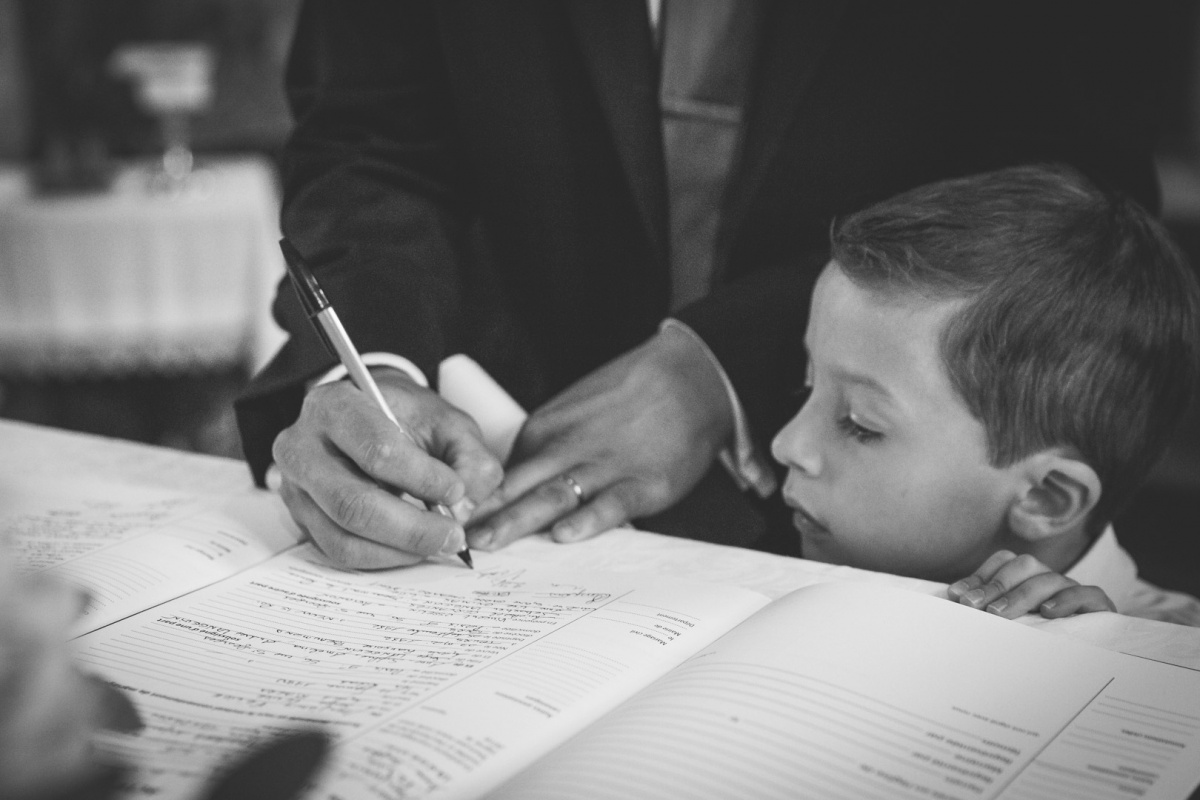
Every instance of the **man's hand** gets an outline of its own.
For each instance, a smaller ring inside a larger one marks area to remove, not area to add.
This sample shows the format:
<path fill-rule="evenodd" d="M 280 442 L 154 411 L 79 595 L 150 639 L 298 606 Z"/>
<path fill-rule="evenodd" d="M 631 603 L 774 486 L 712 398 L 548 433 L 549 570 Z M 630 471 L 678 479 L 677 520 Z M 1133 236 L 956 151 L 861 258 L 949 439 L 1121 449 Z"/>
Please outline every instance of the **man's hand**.
<path fill-rule="evenodd" d="M 395 416 L 412 437 L 396 427 L 367 396 L 345 380 L 316 387 L 308 393 L 297 421 L 278 435 L 272 453 L 282 478 L 280 492 L 295 521 L 330 559 L 345 567 L 378 568 L 408 565 L 436 555 L 457 553 L 466 543 L 462 524 L 403 499 L 402 494 L 450 506 L 461 520 L 499 484 L 503 471 L 499 462 L 484 447 L 479 429 L 471 418 L 396 369 L 375 370 L 374 375 Z"/>
<path fill-rule="evenodd" d="M 471 547 L 495 549 L 531 533 L 549 529 L 555 541 L 579 541 L 632 520 L 663 510 L 685 495 L 702 477 L 733 432 L 733 417 L 722 379 L 702 348 L 686 333 L 670 328 L 589 375 L 534 412 L 526 421 L 516 441 L 505 479 L 494 495 L 478 507 L 469 525 Z"/>
<path fill-rule="evenodd" d="M 1053 571 L 1030 554 L 1018 555 L 1006 550 L 995 552 L 973 575 L 949 585 L 948 595 L 951 600 L 1010 619 L 1038 610 L 1046 618 L 1058 618 L 1080 613 L 1116 610 L 1114 605 L 1102 589 L 1096 586 L 1082 586 L 1073 580 Z"/>

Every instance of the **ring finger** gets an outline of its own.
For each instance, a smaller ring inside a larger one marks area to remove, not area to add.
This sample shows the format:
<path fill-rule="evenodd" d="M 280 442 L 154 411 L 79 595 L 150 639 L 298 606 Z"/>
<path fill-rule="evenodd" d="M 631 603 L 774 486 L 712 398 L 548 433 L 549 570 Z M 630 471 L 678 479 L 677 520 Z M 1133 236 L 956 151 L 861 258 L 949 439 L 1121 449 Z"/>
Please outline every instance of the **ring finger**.
<path fill-rule="evenodd" d="M 525 535 L 547 530 L 558 520 L 584 506 L 601 488 L 601 476 L 587 466 L 579 466 L 546 479 L 535 485 L 518 498 L 472 527 L 468 534 L 471 547 L 487 550 L 500 548 Z"/>

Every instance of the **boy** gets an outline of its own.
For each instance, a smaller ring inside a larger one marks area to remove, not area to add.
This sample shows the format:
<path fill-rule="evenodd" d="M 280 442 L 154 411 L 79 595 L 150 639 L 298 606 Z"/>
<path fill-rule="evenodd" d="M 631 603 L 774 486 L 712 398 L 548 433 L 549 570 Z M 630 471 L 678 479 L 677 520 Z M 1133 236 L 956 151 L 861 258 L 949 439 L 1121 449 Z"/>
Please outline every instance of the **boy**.
<path fill-rule="evenodd" d="M 772 442 L 773 456 L 790 469 L 783 489 L 807 558 L 951 582 L 950 598 L 1011 618 L 1038 608 L 1046 617 L 1113 608 L 1127 603 L 1135 580 L 1129 558 L 1116 544 L 1109 523 L 1147 474 L 1183 414 L 1196 378 L 1196 327 L 1200 315 L 1195 278 L 1161 226 L 1131 200 L 1105 194 L 1069 168 L 1029 166 L 936 183 L 898 195 L 834 224 L 831 259 L 816 284 L 806 336 L 809 399 Z M 1069 571 L 1090 562 L 1092 571 L 1127 567 L 1127 585 L 1078 586 Z M 1172 609 L 1157 616 L 1200 625 L 1200 604 L 1191 598 L 1156 590 Z"/>

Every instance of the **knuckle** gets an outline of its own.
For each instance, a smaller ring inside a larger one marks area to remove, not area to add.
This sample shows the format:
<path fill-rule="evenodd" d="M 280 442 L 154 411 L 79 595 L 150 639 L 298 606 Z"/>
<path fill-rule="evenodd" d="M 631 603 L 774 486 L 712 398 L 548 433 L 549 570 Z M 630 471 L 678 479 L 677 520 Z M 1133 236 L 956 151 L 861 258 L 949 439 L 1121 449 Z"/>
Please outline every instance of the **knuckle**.
<path fill-rule="evenodd" d="M 293 517 L 298 519 L 304 511 L 303 507 L 302 490 L 288 478 L 284 477 L 281 481 L 279 487 L 278 492 L 282 500 L 292 513 Z"/>
<path fill-rule="evenodd" d="M 591 521 L 593 533 L 598 533 L 621 525 L 628 521 L 632 516 L 623 499 L 617 493 L 609 493 L 602 498 L 602 502 L 598 502 L 589 507 L 591 511 Z"/>
<path fill-rule="evenodd" d="M 560 508 L 574 505 L 575 495 L 566 482 L 558 479 L 552 479 L 541 484 L 536 491 L 538 499 L 546 501 L 556 508 Z"/>
<path fill-rule="evenodd" d="M 491 488 L 501 486 L 504 476 L 504 469 L 498 460 L 492 459 L 483 459 L 477 469 L 478 480 L 487 487 Z"/>
<path fill-rule="evenodd" d="M 616 482 L 612 487 L 614 493 L 628 509 L 641 508 L 665 503 L 669 501 L 672 491 L 671 485 L 665 480 L 644 474 L 639 474 L 626 477 Z"/>
<path fill-rule="evenodd" d="M 638 515 L 642 510 L 651 506 L 653 502 L 652 492 L 639 482 L 635 481 L 625 481 L 614 486 L 605 494 L 605 506 L 611 509 L 608 515 L 612 520 L 612 526 L 618 525 Z"/>
<path fill-rule="evenodd" d="M 1037 558 L 1029 554 L 1023 554 L 1015 557 L 1012 562 L 1013 566 L 1029 572 L 1040 571 L 1044 571 L 1045 567 Z"/>
<path fill-rule="evenodd" d="M 369 474 L 378 475 L 386 469 L 393 456 L 394 451 L 391 444 L 372 437 L 363 442 L 357 455 L 356 460 L 360 467 Z"/>
<path fill-rule="evenodd" d="M 469 434 L 477 439 L 482 439 L 482 430 L 477 421 L 470 415 L 456 407 L 450 406 L 445 406 L 445 412 L 447 416 L 448 424 L 459 430 Z"/>
<path fill-rule="evenodd" d="M 353 532 L 362 531 L 369 528 L 378 516 L 377 505 L 371 493 L 354 488 L 348 488 L 335 491 L 330 500 L 330 517 L 344 528 Z"/>
<path fill-rule="evenodd" d="M 429 498 L 443 500 L 449 495 L 451 488 L 458 479 L 456 474 L 442 463 L 434 461 L 429 469 L 416 470 L 411 485 L 412 492 L 423 498 Z"/>
<path fill-rule="evenodd" d="M 986 583 L 983 587 L 987 593 L 1004 594 L 1011 590 L 1012 586 L 1005 581 L 1002 576 L 997 576 Z"/>
<path fill-rule="evenodd" d="M 313 417 L 324 418 L 325 401 L 333 390 L 334 384 L 318 386 L 305 393 L 300 407 L 300 417 L 306 419 Z"/>
<path fill-rule="evenodd" d="M 489 549 L 495 547 L 502 547 L 514 538 L 515 522 L 510 514 L 502 512 L 495 515 L 488 520 L 487 529 L 490 535 L 490 542 Z"/>
<path fill-rule="evenodd" d="M 407 491 L 421 500 L 431 500 L 435 502 L 442 502 L 448 493 L 449 481 L 443 479 L 440 473 L 429 471 L 431 472 L 418 474 L 414 479 L 408 482 Z"/>
<path fill-rule="evenodd" d="M 439 517 L 436 521 L 412 531 L 411 545 L 405 549 L 411 548 L 422 554 L 433 554 L 438 553 L 446 542 L 450 532 L 450 524 L 444 521 Z"/>
<path fill-rule="evenodd" d="M 314 530 L 312 534 L 313 541 L 321 552 L 332 561 L 343 566 L 353 566 L 353 555 L 349 537 L 342 535 L 330 535 L 326 532 Z"/>
<path fill-rule="evenodd" d="M 509 505 L 516 497 L 511 484 L 506 481 L 502 480 L 497 486 L 494 492 L 495 499 L 503 505 Z"/>
<path fill-rule="evenodd" d="M 512 501 L 512 495 L 511 486 L 502 478 L 483 499 L 476 510 L 475 514 L 478 519 L 482 519 L 492 517 L 502 509 L 508 507 Z"/>
<path fill-rule="evenodd" d="M 283 430 L 275 439 L 272 445 L 272 457 L 275 463 L 281 467 L 290 466 L 294 461 L 293 457 L 296 451 L 296 446 L 295 436 L 292 430 L 289 428 Z"/>

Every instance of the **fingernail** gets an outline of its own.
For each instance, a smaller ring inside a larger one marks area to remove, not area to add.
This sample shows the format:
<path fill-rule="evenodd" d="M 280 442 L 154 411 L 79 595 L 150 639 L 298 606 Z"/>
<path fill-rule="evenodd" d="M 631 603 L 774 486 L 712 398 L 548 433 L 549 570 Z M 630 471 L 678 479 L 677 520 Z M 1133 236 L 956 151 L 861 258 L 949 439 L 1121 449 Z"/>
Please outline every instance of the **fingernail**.
<path fill-rule="evenodd" d="M 580 531 L 572 525 L 562 525 L 553 527 L 551 538 L 555 541 L 561 543 L 569 543 L 575 541 L 579 535 Z"/>
<path fill-rule="evenodd" d="M 1057 603 L 1054 599 L 1049 599 L 1041 603 L 1040 610 L 1045 611 L 1049 611 L 1056 607 Z"/>
<path fill-rule="evenodd" d="M 461 526 L 455 526 L 447 535 L 442 547 L 438 553 L 442 555 L 454 555 L 461 551 L 467 547 L 467 543 L 465 531 Z"/>
<path fill-rule="evenodd" d="M 1004 610 L 1008 607 L 1009 603 L 1008 599 L 1004 597 L 1001 597 L 989 604 L 986 609 L 987 612 L 995 614 L 1002 614 Z"/>
<path fill-rule="evenodd" d="M 950 585 L 947 590 L 949 595 L 953 597 L 960 596 L 966 592 L 968 588 L 968 583 L 964 580 L 960 580 Z"/>
<path fill-rule="evenodd" d="M 477 505 L 465 496 L 452 505 L 451 510 L 457 520 L 463 522 L 469 520 Z"/>
<path fill-rule="evenodd" d="M 985 593 L 982 589 L 976 588 L 967 592 L 963 597 L 970 605 L 978 607 L 985 597 Z"/>
<path fill-rule="evenodd" d="M 478 549 L 487 550 L 491 545 L 495 537 L 495 531 L 491 529 L 482 528 L 473 530 L 470 538 L 471 546 Z"/>

